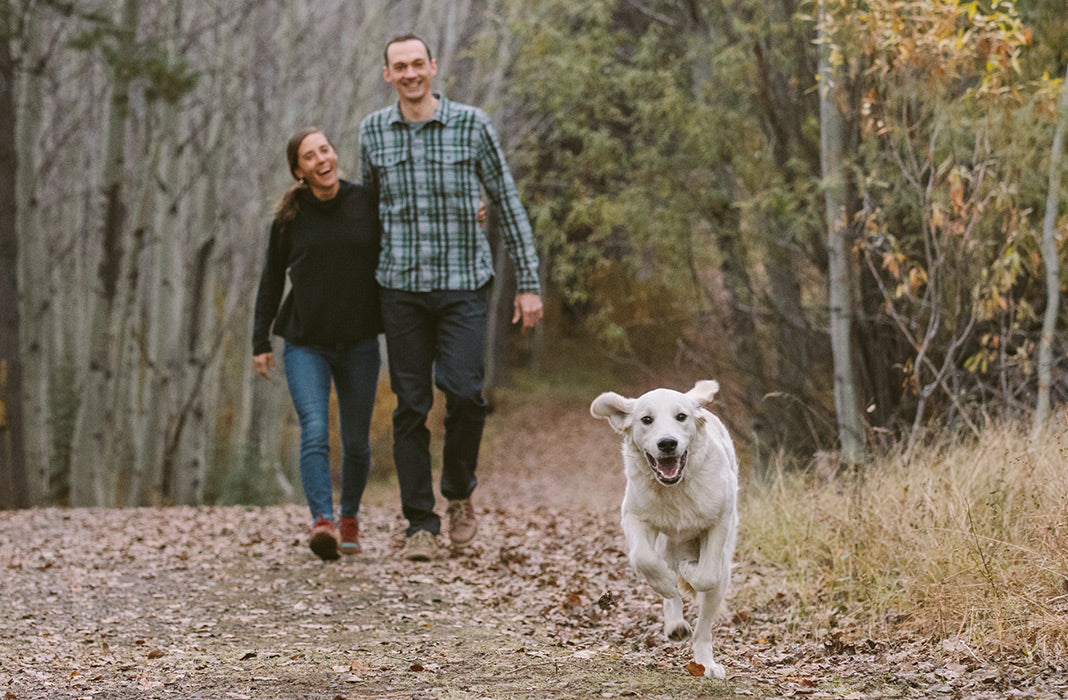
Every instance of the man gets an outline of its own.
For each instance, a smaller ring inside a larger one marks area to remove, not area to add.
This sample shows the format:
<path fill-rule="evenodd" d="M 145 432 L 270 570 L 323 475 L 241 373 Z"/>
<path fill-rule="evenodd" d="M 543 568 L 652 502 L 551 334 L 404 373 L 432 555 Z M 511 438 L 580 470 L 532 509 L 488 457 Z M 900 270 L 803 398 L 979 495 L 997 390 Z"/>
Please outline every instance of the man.
<path fill-rule="evenodd" d="M 409 33 L 387 42 L 383 77 L 396 89 L 397 104 L 366 116 L 360 127 L 362 181 L 379 190 L 379 211 L 384 233 L 378 271 L 392 389 L 398 398 L 393 418 L 394 454 L 404 515 L 408 521 L 405 557 L 416 562 L 435 558 L 441 523 L 435 511 L 427 421 L 435 383 L 447 397 L 441 490 L 448 502 L 449 535 L 452 548 L 464 548 L 476 535 L 477 523 L 471 495 L 477 483 L 475 473 L 486 410 L 483 392 L 488 286 L 494 274 L 490 247 L 476 220 L 482 187 L 498 210 L 502 236 L 516 269 L 517 286 L 512 323 L 521 322 L 524 333 L 536 326 L 543 312 L 531 229 L 493 127 L 483 110 L 451 101 L 431 89 L 438 68 L 425 41 Z"/>

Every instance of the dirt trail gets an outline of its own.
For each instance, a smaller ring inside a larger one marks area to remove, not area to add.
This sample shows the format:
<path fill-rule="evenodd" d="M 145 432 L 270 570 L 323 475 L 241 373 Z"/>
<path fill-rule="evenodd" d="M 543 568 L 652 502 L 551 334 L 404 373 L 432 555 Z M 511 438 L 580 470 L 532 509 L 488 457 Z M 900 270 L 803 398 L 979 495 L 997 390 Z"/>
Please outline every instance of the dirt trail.
<path fill-rule="evenodd" d="M 661 640 L 657 597 L 626 569 L 617 510 L 623 487 L 615 438 L 577 406 L 564 410 L 533 406 L 527 414 L 511 411 L 495 417 L 487 436 L 478 500 L 481 528 L 478 544 L 467 553 L 420 565 L 398 560 L 402 523 L 392 486 L 372 489 L 363 511 L 364 552 L 336 563 L 318 562 L 305 546 L 303 506 L 102 510 L 45 510 L 0 513 L 0 696 L 9 700 L 72 698 L 514 698 L 935 697 L 1061 697 L 1068 685 L 1061 672 L 1039 679 L 1030 669 L 969 663 L 967 650 L 928 646 L 922 639 L 869 639 L 849 628 L 820 636 L 805 632 L 781 575 L 740 562 L 731 612 L 717 631 L 719 659 L 728 669 L 726 682 L 694 677 L 687 672 L 688 646 Z"/>

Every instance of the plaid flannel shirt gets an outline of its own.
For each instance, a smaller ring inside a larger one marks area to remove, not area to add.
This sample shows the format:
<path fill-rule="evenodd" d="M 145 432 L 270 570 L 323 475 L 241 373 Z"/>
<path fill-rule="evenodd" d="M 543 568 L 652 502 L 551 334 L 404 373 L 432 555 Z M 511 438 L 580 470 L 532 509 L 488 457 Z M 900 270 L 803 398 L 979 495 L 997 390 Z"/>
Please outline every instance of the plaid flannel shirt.
<path fill-rule="evenodd" d="M 382 287 L 417 292 L 437 290 L 473 290 L 484 286 L 494 275 L 491 247 L 476 220 L 482 185 L 499 214 L 501 235 L 516 269 L 517 293 L 540 293 L 538 263 L 530 223 L 522 206 L 495 131 L 487 115 L 479 108 L 453 102 L 438 94 L 440 102 L 431 120 L 421 124 L 406 123 L 396 104 L 368 115 L 360 124 L 361 180 L 379 191 L 379 210 L 383 231 L 382 249 L 376 276 Z"/>

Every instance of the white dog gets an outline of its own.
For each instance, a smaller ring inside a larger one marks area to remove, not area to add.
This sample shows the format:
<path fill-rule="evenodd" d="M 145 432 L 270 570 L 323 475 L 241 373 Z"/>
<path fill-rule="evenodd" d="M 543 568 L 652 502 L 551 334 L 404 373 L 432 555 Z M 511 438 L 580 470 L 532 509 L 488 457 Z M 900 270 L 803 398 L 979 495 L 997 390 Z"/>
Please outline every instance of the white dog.
<path fill-rule="evenodd" d="M 622 451 L 627 484 L 622 506 L 622 525 L 628 546 L 630 564 L 663 598 L 666 638 L 679 641 L 693 633 L 693 659 L 704 667 L 706 677 L 725 678 L 724 667 L 713 660 L 712 627 L 729 584 L 737 527 L 738 464 L 731 438 L 722 422 L 706 409 L 719 389 L 717 381 L 700 381 L 687 393 L 658 388 L 633 400 L 612 392 L 603 393 L 591 403 L 592 416 L 606 420 L 623 436 Z M 685 620 L 679 588 L 687 586 L 696 592 L 700 608 L 694 631 Z"/>

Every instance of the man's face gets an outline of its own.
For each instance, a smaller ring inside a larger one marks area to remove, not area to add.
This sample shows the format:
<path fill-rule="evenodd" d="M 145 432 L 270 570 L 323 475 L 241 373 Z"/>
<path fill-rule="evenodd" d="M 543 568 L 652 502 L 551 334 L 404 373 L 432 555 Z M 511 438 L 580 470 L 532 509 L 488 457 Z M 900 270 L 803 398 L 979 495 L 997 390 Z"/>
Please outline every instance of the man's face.
<path fill-rule="evenodd" d="M 387 50 L 388 61 L 384 68 L 384 79 L 393 85 L 400 99 L 411 102 L 418 102 L 431 94 L 431 80 L 436 74 L 436 61 L 429 58 L 426 48 L 421 41 L 414 39 L 391 44 Z"/>

